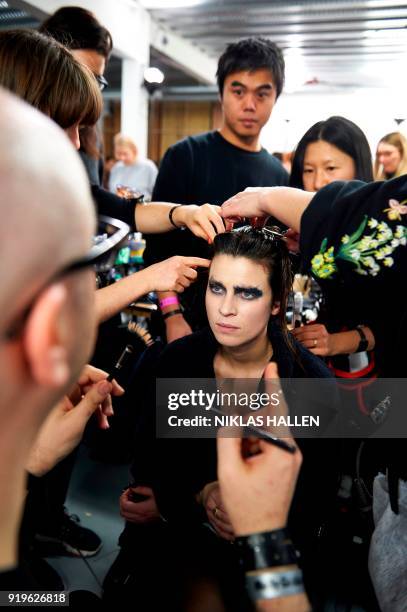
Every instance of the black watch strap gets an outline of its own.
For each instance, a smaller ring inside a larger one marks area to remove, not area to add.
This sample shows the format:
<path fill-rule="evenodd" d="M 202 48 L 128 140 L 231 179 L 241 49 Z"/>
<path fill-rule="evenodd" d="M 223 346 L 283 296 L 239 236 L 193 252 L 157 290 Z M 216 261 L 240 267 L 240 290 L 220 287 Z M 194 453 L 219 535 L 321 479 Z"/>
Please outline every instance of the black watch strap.
<path fill-rule="evenodd" d="M 359 334 L 361 339 L 359 343 L 358 347 L 355 352 L 357 353 L 366 351 L 369 343 L 364 331 L 364 326 L 362 325 L 357 325 L 355 329 Z"/>
<path fill-rule="evenodd" d="M 274 531 L 258 533 L 243 537 L 236 538 L 235 542 L 238 548 L 242 565 L 245 572 L 280 566 L 293 565 L 298 563 L 299 556 L 286 529 L 279 529 Z"/>

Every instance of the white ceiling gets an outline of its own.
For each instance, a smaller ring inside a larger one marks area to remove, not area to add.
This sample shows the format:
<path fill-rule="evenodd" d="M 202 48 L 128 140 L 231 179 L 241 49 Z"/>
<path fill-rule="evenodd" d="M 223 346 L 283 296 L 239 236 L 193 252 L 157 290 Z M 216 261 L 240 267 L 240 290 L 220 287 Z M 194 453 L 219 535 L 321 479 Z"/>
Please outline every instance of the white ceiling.
<path fill-rule="evenodd" d="M 151 10 L 154 20 L 190 41 L 211 57 L 217 58 L 228 42 L 247 36 L 265 36 L 283 47 L 287 63 L 287 87 L 290 92 L 296 90 L 308 82 L 311 87 L 320 84 L 341 88 L 360 86 L 391 86 L 395 78 L 404 78 L 407 61 L 407 0 L 299 0 L 293 2 L 250 0 L 195 0 L 195 6 L 176 8 L 170 8 L 176 0 L 139 0 L 147 6 L 157 2 L 167 8 Z M 181 4 L 185 4 L 187 0 L 177 0 Z"/>
<path fill-rule="evenodd" d="M 151 10 L 154 21 L 196 45 L 206 55 L 216 60 L 227 43 L 250 35 L 268 37 L 283 48 L 286 60 L 286 92 L 350 91 L 360 87 L 389 88 L 407 89 L 406 69 L 407 61 L 407 0 L 299 0 L 292 2 L 276 0 L 144 0 L 129 0 L 149 6 L 158 4 L 165 7 Z M 38 22 L 26 12 L 13 7 L 17 2 L 0 0 L 0 29 L 14 27 L 35 27 Z M 153 48 L 152 55 L 154 63 L 165 68 L 168 75 L 167 85 L 174 86 L 196 83 L 182 66 L 178 66 Z M 112 81 L 119 83 L 120 79 L 113 74 Z M 173 4 L 184 5 L 177 9 Z M 113 64 L 110 72 L 116 72 Z M 184 6 L 193 1 L 193 6 Z"/>

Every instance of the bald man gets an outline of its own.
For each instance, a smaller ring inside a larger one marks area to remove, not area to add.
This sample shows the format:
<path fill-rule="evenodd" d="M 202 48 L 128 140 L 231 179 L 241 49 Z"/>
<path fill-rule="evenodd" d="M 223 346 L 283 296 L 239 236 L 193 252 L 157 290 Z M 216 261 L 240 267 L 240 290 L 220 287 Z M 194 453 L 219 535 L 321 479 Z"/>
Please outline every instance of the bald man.
<path fill-rule="evenodd" d="M 95 225 L 94 213 L 85 171 L 69 140 L 53 122 L 7 93 L 0 91 L 0 201 L 1 218 L 0 231 L 2 278 L 0 297 L 0 485 L 0 572 L 12 568 L 16 562 L 16 544 L 25 492 L 25 469 L 30 449 L 40 427 L 51 408 L 76 380 L 93 347 L 95 327 L 94 320 L 94 298 L 95 279 L 92 269 L 84 268 L 74 272 L 63 272 L 69 264 L 84 257 L 89 249 Z"/>

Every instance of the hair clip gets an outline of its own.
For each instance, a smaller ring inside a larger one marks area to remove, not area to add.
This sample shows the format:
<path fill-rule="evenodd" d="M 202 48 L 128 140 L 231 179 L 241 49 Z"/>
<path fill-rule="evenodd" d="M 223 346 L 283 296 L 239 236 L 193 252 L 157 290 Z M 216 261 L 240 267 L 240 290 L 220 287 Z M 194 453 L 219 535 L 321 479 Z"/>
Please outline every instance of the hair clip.
<path fill-rule="evenodd" d="M 284 238 L 284 234 L 280 229 L 278 226 L 273 226 L 269 227 L 264 227 L 259 230 L 267 239 L 274 240 L 280 240 Z"/>
<path fill-rule="evenodd" d="M 242 232 L 246 233 L 255 232 L 262 235 L 265 239 L 275 241 L 284 239 L 284 234 L 278 226 L 262 227 L 255 227 L 250 225 L 246 225 L 237 228 L 233 228 L 230 232 Z"/>

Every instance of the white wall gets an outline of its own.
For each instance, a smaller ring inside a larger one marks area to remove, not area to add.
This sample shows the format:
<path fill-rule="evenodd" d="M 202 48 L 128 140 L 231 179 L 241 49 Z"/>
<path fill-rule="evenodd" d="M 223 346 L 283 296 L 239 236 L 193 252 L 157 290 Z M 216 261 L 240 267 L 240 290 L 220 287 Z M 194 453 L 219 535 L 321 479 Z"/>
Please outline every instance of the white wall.
<path fill-rule="evenodd" d="M 308 91 L 297 93 L 285 93 L 281 95 L 274 109 L 270 120 L 263 130 L 262 135 L 262 143 L 270 152 L 277 151 L 292 151 L 304 133 L 316 122 L 327 118 L 332 115 L 341 115 L 355 122 L 365 133 L 374 154 L 378 142 L 383 135 L 392 131 L 402 131 L 407 137 L 407 93 L 402 83 L 401 88 L 392 90 L 368 88 L 364 89 L 349 89 L 346 93 L 317 91 L 320 86 L 307 85 Z M 396 118 L 406 118 L 399 128 L 394 120 Z M 400 74 L 398 79 L 404 79 L 404 75 Z"/>

